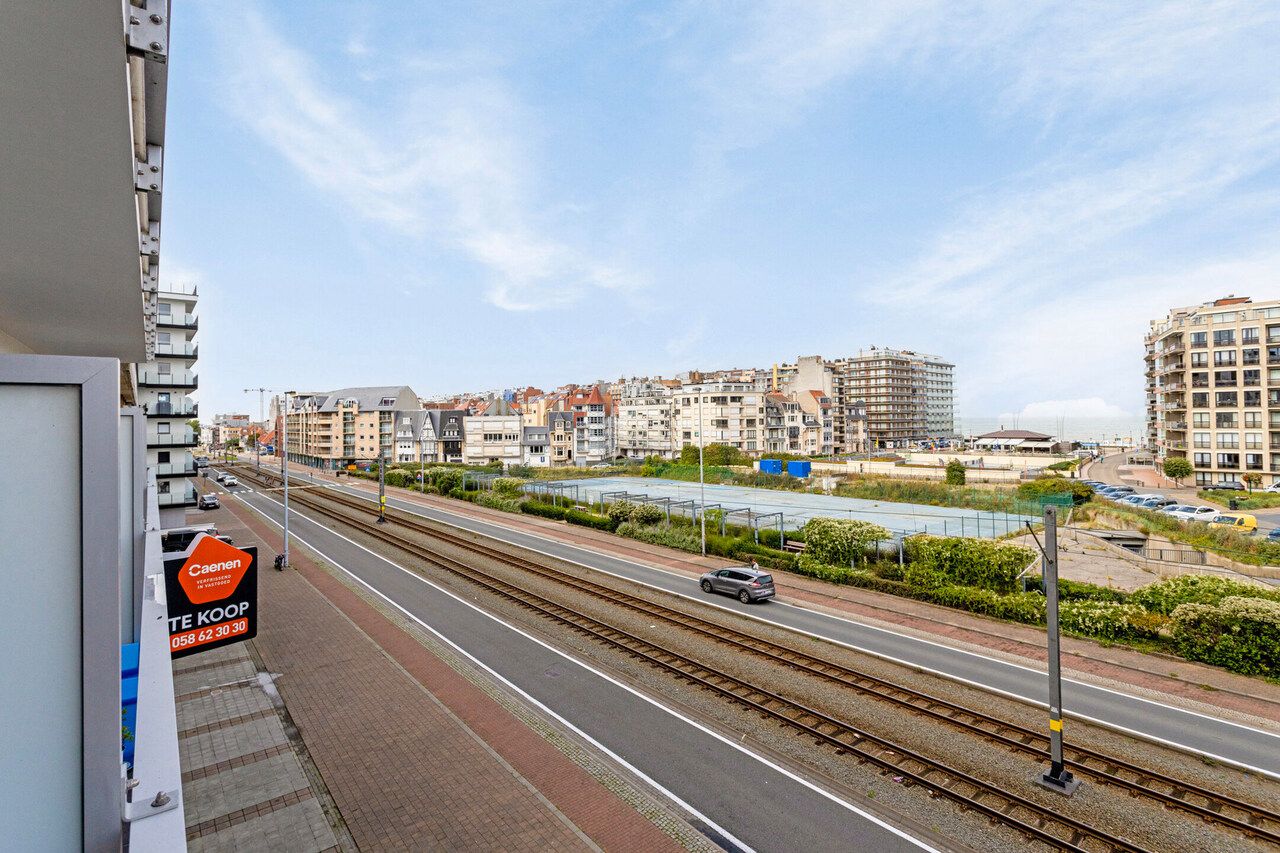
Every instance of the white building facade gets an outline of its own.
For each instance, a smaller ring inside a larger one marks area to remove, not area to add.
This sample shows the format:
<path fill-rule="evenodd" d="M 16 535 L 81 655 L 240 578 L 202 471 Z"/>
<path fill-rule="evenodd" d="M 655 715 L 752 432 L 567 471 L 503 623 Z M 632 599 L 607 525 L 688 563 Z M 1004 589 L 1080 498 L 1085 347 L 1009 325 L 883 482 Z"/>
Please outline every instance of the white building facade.
<path fill-rule="evenodd" d="M 179 526 L 184 523 L 186 508 L 195 506 L 197 499 L 195 484 L 196 471 L 193 450 L 200 442 L 199 432 L 188 425 L 188 420 L 198 419 L 198 408 L 190 396 L 199 388 L 195 366 L 198 357 L 196 307 L 198 295 L 196 286 L 167 283 L 160 286 L 157 296 L 156 342 L 153 359 L 135 365 L 138 402 L 146 410 L 148 465 L 155 468 L 162 525 Z"/>

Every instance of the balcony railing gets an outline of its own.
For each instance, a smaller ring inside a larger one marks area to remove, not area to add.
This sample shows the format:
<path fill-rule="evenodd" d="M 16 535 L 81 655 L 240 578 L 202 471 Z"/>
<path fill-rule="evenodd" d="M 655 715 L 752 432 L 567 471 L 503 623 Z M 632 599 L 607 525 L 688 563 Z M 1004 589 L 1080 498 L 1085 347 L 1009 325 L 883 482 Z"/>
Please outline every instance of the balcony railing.
<path fill-rule="evenodd" d="M 186 462 L 158 463 L 155 467 L 155 472 L 157 477 L 195 477 L 197 470 L 193 461 Z"/>
<path fill-rule="evenodd" d="M 198 329 L 198 317 L 193 314 L 178 313 L 176 314 L 162 314 L 157 317 L 157 326 L 163 328 L 182 328 L 195 330 Z"/>
<path fill-rule="evenodd" d="M 157 496 L 159 505 L 163 507 L 186 506 L 195 506 L 198 498 L 197 490 L 192 486 L 188 485 L 187 487 L 166 493 L 159 493 Z"/>
<path fill-rule="evenodd" d="M 192 418 L 198 416 L 198 405 L 188 400 L 175 403 L 159 403 L 145 404 L 144 409 L 147 416 L 156 418 L 165 417 L 171 417 Z"/>
<path fill-rule="evenodd" d="M 155 355 L 160 356 L 194 358 L 198 358 L 198 344 L 194 342 L 184 342 L 180 343 L 167 343 L 157 344 L 155 348 Z"/>
<path fill-rule="evenodd" d="M 178 283 L 168 282 L 158 287 L 158 292 L 162 294 L 170 294 L 198 296 L 198 285 L 191 283 Z"/>
<path fill-rule="evenodd" d="M 138 385 L 144 387 L 165 387 L 198 389 L 198 375 L 191 371 L 177 371 L 169 373 L 162 373 L 156 370 L 147 369 L 138 372 Z"/>
<path fill-rule="evenodd" d="M 199 436 L 192 430 L 184 430 L 179 432 L 167 433 L 159 433 L 147 436 L 147 447 L 191 447 L 199 444 Z"/>

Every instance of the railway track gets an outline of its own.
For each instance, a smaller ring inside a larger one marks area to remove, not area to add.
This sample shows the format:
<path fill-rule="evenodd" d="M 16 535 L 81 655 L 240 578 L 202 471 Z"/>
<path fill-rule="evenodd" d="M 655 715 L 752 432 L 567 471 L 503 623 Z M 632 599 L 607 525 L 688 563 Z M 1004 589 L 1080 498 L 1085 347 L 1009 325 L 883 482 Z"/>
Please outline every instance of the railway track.
<path fill-rule="evenodd" d="M 974 778 L 777 694 L 706 667 L 683 654 L 623 632 L 417 543 L 409 541 L 380 526 L 344 515 L 309 494 L 299 501 L 334 520 L 353 525 L 381 540 L 462 575 L 506 597 L 636 655 L 747 706 L 801 728 L 819 740 L 902 775 L 913 771 L 935 796 L 944 795 L 968 807 L 975 807 L 974 799 L 1006 798 L 1016 816 L 1021 809 L 1049 810 Z M 388 508 L 388 518 L 420 534 L 573 588 L 577 591 L 735 647 L 774 662 L 890 702 L 907 710 L 954 726 L 1020 753 L 1047 756 L 1048 738 L 1039 732 L 985 713 L 648 600 L 599 583 L 558 572 L 455 535 L 409 513 Z M 1280 816 L 1260 807 L 1083 746 L 1068 746 L 1067 759 L 1083 775 L 1256 838 L 1280 845 Z M 1132 850 L 1139 848 L 1081 825 L 1069 826 L 1070 833 L 1053 833 L 1052 843 L 1099 850 L 1098 845 L 1078 846 L 1089 839 L 1104 845 L 1101 849 Z M 364 515 L 377 516 L 377 505 L 333 490 L 323 490 L 323 499 Z M 853 744 L 867 745 L 898 760 L 885 764 L 855 748 Z M 938 775 L 954 779 L 960 787 L 981 786 L 956 797 L 948 784 L 934 784 Z M 1051 812 L 1034 817 L 1042 827 L 1065 819 Z M 1045 841 L 1020 817 L 1015 818 L 1021 831 Z"/>

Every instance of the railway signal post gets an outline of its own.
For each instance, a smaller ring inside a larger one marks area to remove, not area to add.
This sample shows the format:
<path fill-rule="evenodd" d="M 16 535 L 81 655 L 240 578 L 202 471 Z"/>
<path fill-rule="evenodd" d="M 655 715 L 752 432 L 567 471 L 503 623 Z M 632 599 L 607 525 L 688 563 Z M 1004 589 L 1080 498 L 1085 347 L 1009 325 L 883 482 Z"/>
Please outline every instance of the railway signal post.
<path fill-rule="evenodd" d="M 1063 757 L 1063 727 L 1061 689 L 1058 575 L 1058 558 L 1056 537 L 1057 519 L 1057 508 L 1052 505 L 1044 506 L 1045 541 L 1043 551 L 1043 576 L 1046 599 L 1048 649 L 1050 756 L 1050 770 L 1036 780 L 1045 788 L 1069 796 L 1079 788 L 1080 782 L 1065 767 Z"/>

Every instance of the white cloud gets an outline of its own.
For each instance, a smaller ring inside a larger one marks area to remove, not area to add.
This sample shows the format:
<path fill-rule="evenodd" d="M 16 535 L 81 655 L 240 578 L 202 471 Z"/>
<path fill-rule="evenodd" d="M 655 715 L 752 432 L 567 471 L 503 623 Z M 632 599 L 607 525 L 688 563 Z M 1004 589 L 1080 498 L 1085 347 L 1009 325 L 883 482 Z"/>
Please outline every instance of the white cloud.
<path fill-rule="evenodd" d="M 499 81 L 478 79 L 463 85 L 433 86 L 419 81 L 401 111 L 383 115 L 321 83 L 321 73 L 311 58 L 284 40 L 259 13 L 248 11 L 237 14 L 234 29 L 222 32 L 229 68 L 225 89 L 233 113 L 318 189 L 359 218 L 412 239 L 436 239 L 459 249 L 490 273 L 484 297 L 497 307 L 509 310 L 532 310 L 571 304 L 593 290 L 625 290 L 639 287 L 642 278 L 548 233 L 531 185 L 537 167 L 521 142 L 530 136 L 529 119 Z M 345 52 L 358 57 L 365 40 L 353 37 Z"/>

